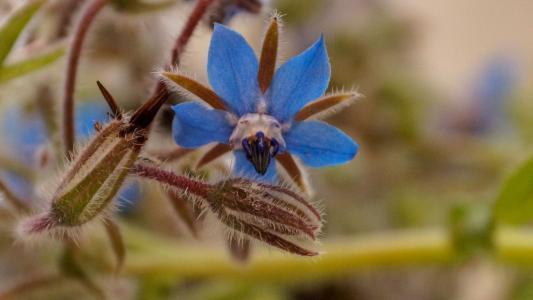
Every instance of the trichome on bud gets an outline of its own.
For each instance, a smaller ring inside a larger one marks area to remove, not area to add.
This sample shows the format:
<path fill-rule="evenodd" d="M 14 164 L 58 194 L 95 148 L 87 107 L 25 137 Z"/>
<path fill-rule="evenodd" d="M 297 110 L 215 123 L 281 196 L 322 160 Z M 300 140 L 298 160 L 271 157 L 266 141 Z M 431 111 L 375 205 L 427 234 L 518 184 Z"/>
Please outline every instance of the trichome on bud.
<path fill-rule="evenodd" d="M 112 201 L 122 186 L 132 166 L 136 162 L 148 136 L 148 128 L 167 96 L 166 91 L 162 90 L 135 112 L 131 118 L 123 116 L 110 93 L 99 83 L 100 88 L 112 111 L 113 119 L 107 125 L 99 125 L 95 135 L 73 158 L 52 194 L 50 207 L 45 213 L 26 222 L 23 230 L 27 233 L 38 233 L 46 230 L 76 228 L 96 218 L 104 217 L 111 206 Z"/>
<path fill-rule="evenodd" d="M 309 246 L 315 243 L 322 224 L 321 215 L 317 208 L 313 205 L 303 196 L 287 188 L 265 184 L 242 178 L 230 178 L 214 184 L 208 184 L 146 164 L 136 164 L 132 172 L 139 176 L 155 180 L 186 195 L 190 200 L 211 212 L 232 238 L 252 238 L 291 253 L 306 256 L 314 256 L 319 254 Z"/>

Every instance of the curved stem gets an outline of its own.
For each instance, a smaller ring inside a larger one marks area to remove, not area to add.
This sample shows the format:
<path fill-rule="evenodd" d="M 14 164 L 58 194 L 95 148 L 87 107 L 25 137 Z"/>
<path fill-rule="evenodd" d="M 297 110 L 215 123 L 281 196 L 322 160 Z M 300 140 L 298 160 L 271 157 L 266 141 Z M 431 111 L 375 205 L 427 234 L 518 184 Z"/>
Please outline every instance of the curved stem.
<path fill-rule="evenodd" d="M 87 32 L 94 19 L 101 10 L 107 3 L 107 0 L 94 0 L 86 6 L 76 27 L 74 35 L 70 48 L 67 60 L 67 66 L 64 86 L 63 105 L 63 131 L 66 155 L 69 155 L 73 149 L 75 141 L 74 108 L 74 96 L 76 79 L 80 56 Z"/>
<path fill-rule="evenodd" d="M 194 31 L 210 5 L 215 1 L 213 0 L 199 0 L 193 10 L 180 34 L 172 51 L 172 55 L 171 60 L 167 68 L 173 65 L 179 65 L 179 59 L 185 47 L 188 43 Z M 145 127 L 146 122 L 140 118 L 144 118 L 143 115 L 147 115 L 146 111 L 149 110 L 153 112 L 152 119 L 166 101 L 170 94 L 167 90 L 163 81 L 159 81 L 157 84 L 153 94 L 150 99 L 154 101 L 148 101 L 132 115 L 130 123 L 137 124 L 137 127 Z"/>
<path fill-rule="evenodd" d="M 170 66 L 174 64 L 179 65 L 179 61 L 181 54 L 191 37 L 195 29 L 202 18 L 206 12 L 208 8 L 215 0 L 198 0 L 197 4 L 188 19 L 180 35 L 176 41 L 176 43 L 172 51 Z"/>

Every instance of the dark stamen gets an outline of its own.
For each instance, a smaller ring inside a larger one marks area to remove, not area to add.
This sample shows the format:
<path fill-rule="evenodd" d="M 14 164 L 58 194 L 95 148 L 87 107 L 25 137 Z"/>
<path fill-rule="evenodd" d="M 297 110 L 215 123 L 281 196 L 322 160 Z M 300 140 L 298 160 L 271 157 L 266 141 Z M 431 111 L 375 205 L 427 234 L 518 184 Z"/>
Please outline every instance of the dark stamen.
<path fill-rule="evenodd" d="M 247 159 L 252 163 L 255 169 L 259 174 L 264 175 L 266 172 L 270 163 L 271 158 L 272 158 L 278 153 L 279 149 L 279 143 L 274 139 L 270 139 L 265 136 L 263 132 L 260 131 L 255 134 L 255 136 L 251 136 L 242 140 L 242 147 L 246 154 Z"/>

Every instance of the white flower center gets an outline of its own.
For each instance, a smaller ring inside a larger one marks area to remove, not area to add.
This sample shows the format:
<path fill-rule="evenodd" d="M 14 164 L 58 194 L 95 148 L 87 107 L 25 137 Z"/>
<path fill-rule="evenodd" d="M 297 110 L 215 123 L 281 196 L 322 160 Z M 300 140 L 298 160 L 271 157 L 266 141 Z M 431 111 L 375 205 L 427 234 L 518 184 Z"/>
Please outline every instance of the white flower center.
<path fill-rule="evenodd" d="M 242 140 L 246 138 L 250 138 L 254 136 L 259 132 L 262 132 L 267 139 L 272 140 L 276 140 L 283 149 L 285 146 L 285 142 L 282 135 L 282 126 L 274 117 L 265 114 L 251 113 L 242 116 L 239 120 L 230 138 L 230 145 L 235 149 L 242 149 Z"/>

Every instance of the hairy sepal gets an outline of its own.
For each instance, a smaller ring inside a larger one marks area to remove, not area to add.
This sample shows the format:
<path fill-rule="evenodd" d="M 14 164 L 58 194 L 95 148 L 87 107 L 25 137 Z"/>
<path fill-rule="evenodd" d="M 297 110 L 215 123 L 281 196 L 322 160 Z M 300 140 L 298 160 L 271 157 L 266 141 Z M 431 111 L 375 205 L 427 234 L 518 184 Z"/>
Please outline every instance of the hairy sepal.
<path fill-rule="evenodd" d="M 208 206 L 218 219 L 226 228 L 231 236 L 238 236 L 250 238 L 263 242 L 269 245 L 291 253 L 304 256 L 314 256 L 319 254 L 312 246 L 320 232 L 322 224 L 321 216 L 317 209 L 303 197 L 297 193 L 284 188 L 258 183 L 244 179 L 230 179 L 216 185 L 208 197 Z"/>
<path fill-rule="evenodd" d="M 106 216 L 106 211 L 122 186 L 130 169 L 137 159 L 146 137 L 144 130 L 136 131 L 130 133 L 126 131 L 130 125 L 122 120 L 113 120 L 101 129 L 89 143 L 79 151 L 75 159 L 71 162 L 53 194 L 51 204 L 47 212 L 27 222 L 25 232 L 30 233 L 38 233 L 46 230 L 76 228 L 96 218 L 102 218 Z"/>

